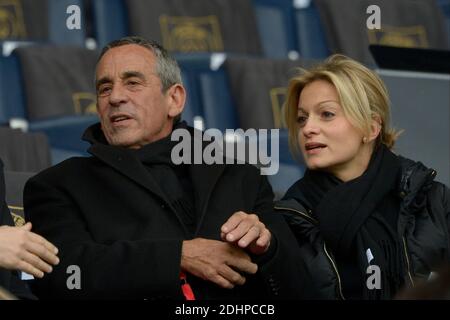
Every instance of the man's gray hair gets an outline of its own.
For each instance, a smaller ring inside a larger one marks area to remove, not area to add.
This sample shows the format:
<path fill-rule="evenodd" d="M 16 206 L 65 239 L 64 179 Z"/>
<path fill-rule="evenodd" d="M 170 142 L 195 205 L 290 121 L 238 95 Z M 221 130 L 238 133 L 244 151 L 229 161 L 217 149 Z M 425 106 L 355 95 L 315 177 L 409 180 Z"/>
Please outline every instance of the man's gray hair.
<path fill-rule="evenodd" d="M 133 44 L 141 46 L 150 50 L 156 56 L 156 72 L 162 83 L 162 91 L 166 92 L 169 88 L 175 84 L 182 84 L 181 71 L 175 59 L 169 55 L 169 54 L 161 45 L 154 41 L 150 41 L 138 36 L 129 36 L 121 39 L 112 41 L 104 47 L 97 61 L 97 64 L 107 51 L 111 50 L 110 49 L 126 45 L 131 45 Z"/>

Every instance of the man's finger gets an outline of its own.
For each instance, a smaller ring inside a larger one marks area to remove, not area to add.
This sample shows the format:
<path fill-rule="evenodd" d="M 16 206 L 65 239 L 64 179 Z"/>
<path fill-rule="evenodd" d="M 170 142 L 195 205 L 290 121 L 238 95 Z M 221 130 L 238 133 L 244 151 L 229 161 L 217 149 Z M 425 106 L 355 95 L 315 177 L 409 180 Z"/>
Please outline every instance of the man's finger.
<path fill-rule="evenodd" d="M 249 259 L 248 260 L 243 258 L 235 257 L 236 258 L 232 259 L 228 262 L 228 265 L 240 271 L 250 274 L 254 274 L 258 271 L 258 266 Z"/>
<path fill-rule="evenodd" d="M 261 231 L 259 226 L 252 226 L 246 233 L 238 242 L 238 246 L 242 248 L 245 248 L 254 241 L 258 239 L 260 236 Z"/>
<path fill-rule="evenodd" d="M 246 278 L 228 266 L 227 265 L 223 265 L 218 271 L 221 276 L 234 285 L 242 285 L 246 282 Z"/>
<path fill-rule="evenodd" d="M 29 222 L 26 223 L 26 224 L 18 228 L 28 231 L 30 231 L 32 228 L 32 224 Z"/>
<path fill-rule="evenodd" d="M 266 227 L 260 235 L 259 239 L 256 241 L 256 245 L 260 247 L 268 247 L 270 243 L 271 239 L 271 233 Z"/>
<path fill-rule="evenodd" d="M 236 228 L 236 227 L 246 216 L 246 214 L 241 211 L 239 211 L 235 213 L 222 225 L 221 230 L 221 232 L 228 233 Z"/>
<path fill-rule="evenodd" d="M 254 224 L 254 222 L 248 219 L 244 219 L 240 221 L 240 222 L 235 228 L 226 234 L 226 241 L 230 242 L 234 242 L 242 238 L 251 228 Z"/>

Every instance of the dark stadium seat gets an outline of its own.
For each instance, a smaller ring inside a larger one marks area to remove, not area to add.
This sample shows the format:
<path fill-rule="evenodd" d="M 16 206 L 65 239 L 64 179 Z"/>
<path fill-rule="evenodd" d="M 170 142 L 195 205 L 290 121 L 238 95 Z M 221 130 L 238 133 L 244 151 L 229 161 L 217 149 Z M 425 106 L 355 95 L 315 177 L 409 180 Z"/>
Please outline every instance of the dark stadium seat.
<path fill-rule="evenodd" d="M 36 173 L 13 171 L 5 171 L 5 180 L 6 196 L 5 196 L 8 207 L 13 219 L 16 226 L 21 226 L 25 224 L 25 220 L 23 204 L 23 192 L 25 184 L 29 178 L 33 176 Z"/>
<path fill-rule="evenodd" d="M 262 51 L 259 39 L 256 21 L 251 0 L 198 0 L 194 1 L 174 0 L 122 0 L 104 1 L 100 0 L 93 3 L 94 15 L 94 23 L 99 45 L 103 46 L 109 41 L 128 35 L 137 35 L 158 41 L 169 51 L 175 53 L 196 53 L 223 52 L 256 55 L 261 55 Z"/>
<path fill-rule="evenodd" d="M 375 65 L 368 48 L 370 44 L 392 46 L 437 49 L 445 50 L 449 48 L 449 41 L 446 31 L 447 27 L 441 11 L 436 0 L 418 0 L 414 1 L 406 0 L 362 0 L 358 1 L 348 0 L 315 0 L 326 33 L 328 46 L 332 52 L 345 54 L 359 61 L 371 65 Z M 372 5 L 378 5 L 380 14 L 380 28 L 368 28 L 367 23 L 370 16 L 375 14 L 366 14 L 367 8 Z"/>
<path fill-rule="evenodd" d="M 244 129 L 251 128 L 261 129 L 280 128 L 285 128 L 282 108 L 284 103 L 287 86 L 290 76 L 293 72 L 295 67 L 305 66 L 310 63 L 303 60 L 292 61 L 287 59 L 263 59 L 230 57 L 225 63 L 225 67 L 230 83 L 231 93 L 236 105 L 240 127 Z"/>
<path fill-rule="evenodd" d="M 25 133 L 18 129 L 13 129 L 6 127 L 0 127 L 0 157 L 4 163 L 5 170 L 13 171 L 32 172 L 38 172 L 49 167 L 51 164 L 49 143 L 45 134 L 41 133 Z"/>
<path fill-rule="evenodd" d="M 17 49 L 11 57 L 1 59 L 18 59 L 17 70 L 10 68 L 10 72 L 13 77 L 18 77 L 18 73 L 22 80 L 15 89 L 20 94 L 15 94 L 16 101 L 10 99 L 10 104 L 19 110 L 22 108 L 26 110 L 25 115 L 30 131 L 47 133 L 51 147 L 75 153 L 85 153 L 87 144 L 80 139 L 86 127 L 98 121 L 95 104 L 95 93 L 93 81 L 93 73 L 97 54 L 86 49 L 75 47 L 31 46 Z"/>

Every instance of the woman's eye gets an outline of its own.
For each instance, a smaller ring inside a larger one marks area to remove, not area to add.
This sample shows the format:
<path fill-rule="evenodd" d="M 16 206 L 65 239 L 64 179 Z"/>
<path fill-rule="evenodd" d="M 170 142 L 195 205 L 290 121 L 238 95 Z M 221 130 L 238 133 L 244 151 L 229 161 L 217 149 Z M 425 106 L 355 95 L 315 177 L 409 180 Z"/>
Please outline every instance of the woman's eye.
<path fill-rule="evenodd" d="M 324 111 L 323 113 L 322 111 L 322 116 L 327 119 L 334 117 L 336 115 L 333 113 L 328 111 Z"/>
<path fill-rule="evenodd" d="M 297 119 L 297 123 L 301 126 L 305 124 L 307 120 L 307 117 L 305 116 L 299 116 Z"/>

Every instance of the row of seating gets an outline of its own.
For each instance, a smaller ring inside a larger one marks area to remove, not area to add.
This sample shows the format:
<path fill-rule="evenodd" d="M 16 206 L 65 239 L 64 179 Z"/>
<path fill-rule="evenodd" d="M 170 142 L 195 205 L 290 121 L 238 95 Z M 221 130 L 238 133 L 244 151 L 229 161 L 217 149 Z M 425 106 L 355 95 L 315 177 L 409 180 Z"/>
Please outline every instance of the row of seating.
<path fill-rule="evenodd" d="M 174 53 L 222 52 L 278 58 L 297 57 L 320 59 L 337 50 L 365 62 L 371 62 L 367 49 L 367 43 L 438 48 L 447 48 L 449 34 L 445 35 L 442 31 L 450 28 L 450 0 L 421 0 L 412 2 L 408 0 L 357 0 L 198 0 L 194 2 L 187 0 L 10 0 L 0 2 L 0 36 L 0 41 L 43 42 L 51 44 L 102 47 L 110 41 L 132 33 L 157 40 Z M 368 16 L 367 7 L 375 4 L 381 8 L 382 18 L 382 30 L 369 30 L 365 27 Z M 76 11 L 66 10 L 73 5 L 80 9 L 81 29 L 68 29 L 66 22 Z M 442 14 L 446 15 L 447 20 L 443 19 Z"/>

